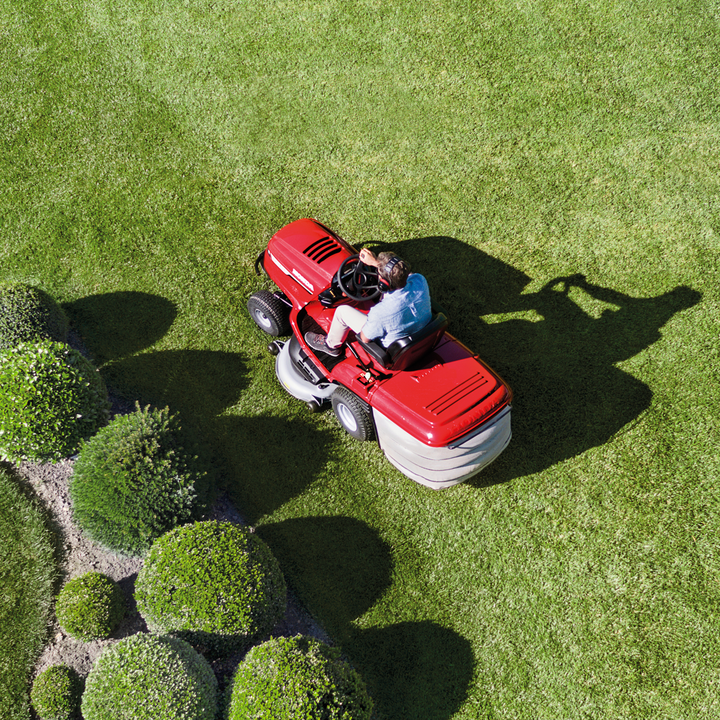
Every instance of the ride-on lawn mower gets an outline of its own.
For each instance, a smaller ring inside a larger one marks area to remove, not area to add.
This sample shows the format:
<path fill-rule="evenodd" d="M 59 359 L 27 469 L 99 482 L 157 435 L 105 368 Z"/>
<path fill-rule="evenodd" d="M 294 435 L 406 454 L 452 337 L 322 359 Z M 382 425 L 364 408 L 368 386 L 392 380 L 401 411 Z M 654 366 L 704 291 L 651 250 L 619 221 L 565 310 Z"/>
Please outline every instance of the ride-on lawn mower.
<path fill-rule="evenodd" d="M 267 348 L 276 358 L 276 375 L 289 394 L 305 402 L 312 411 L 318 411 L 329 401 L 341 426 L 358 441 L 376 439 L 389 461 L 410 479 L 437 490 L 465 481 L 493 461 L 511 441 L 511 390 L 499 376 L 463 344 L 446 332 L 448 322 L 443 312 L 435 312 L 428 326 L 384 348 L 378 340 L 367 343 L 351 333 L 339 357 L 312 350 L 303 339 L 306 331 L 328 333 L 335 306 L 346 302 L 367 312 L 380 296 L 376 269 L 362 264 L 355 249 L 327 227 L 310 218 L 291 222 L 276 233 L 256 261 L 256 273 L 262 268 L 279 288 L 278 292 L 258 291 L 248 299 L 248 309 L 257 326 L 273 337 L 292 335 L 286 343 L 275 339 Z"/>

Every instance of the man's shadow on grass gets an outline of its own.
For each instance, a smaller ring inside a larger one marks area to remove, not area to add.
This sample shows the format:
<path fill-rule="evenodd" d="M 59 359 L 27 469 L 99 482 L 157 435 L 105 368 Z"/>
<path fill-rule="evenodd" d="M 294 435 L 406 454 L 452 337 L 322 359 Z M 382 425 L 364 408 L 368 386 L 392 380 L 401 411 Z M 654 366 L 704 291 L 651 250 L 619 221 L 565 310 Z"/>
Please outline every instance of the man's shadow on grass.
<path fill-rule="evenodd" d="M 257 527 L 257 532 L 272 548 L 284 568 L 297 570 L 291 574 L 297 584 L 292 589 L 302 601 L 313 608 L 313 614 L 350 657 L 363 678 L 381 716 L 398 720 L 449 720 L 465 701 L 474 670 L 474 656 L 469 641 L 454 631 L 429 620 L 400 622 L 389 626 L 363 629 L 354 622 L 368 611 L 391 586 L 393 573 L 392 550 L 376 531 L 355 518 L 334 516 L 297 518 Z"/>
<path fill-rule="evenodd" d="M 450 237 L 429 237 L 398 242 L 392 248 L 428 279 L 433 299 L 447 310 L 450 322 L 449 331 L 500 373 L 514 391 L 513 414 L 513 438 L 507 450 L 492 465 L 469 482 L 480 487 L 535 473 L 605 443 L 649 408 L 653 391 L 644 383 L 615 366 L 661 339 L 660 329 L 677 313 L 699 303 L 702 294 L 683 285 L 653 298 L 637 298 L 587 281 L 582 274 L 551 279 L 537 292 L 523 293 L 531 278 L 502 261 Z M 490 316 L 511 314 L 522 315 L 495 323 Z"/>
<path fill-rule="evenodd" d="M 117 292 L 83 298 L 65 306 L 72 322 L 116 400 L 124 404 L 124 411 L 132 410 L 133 403 L 163 407 L 179 413 L 185 430 L 192 436 L 199 451 L 221 486 L 237 490 L 236 494 L 242 498 L 242 511 L 249 523 L 275 509 L 304 490 L 317 476 L 324 464 L 330 440 L 328 436 L 301 417 L 293 419 L 263 415 L 249 417 L 224 414 L 235 405 L 248 385 L 246 364 L 241 354 L 206 350 L 166 350 L 141 352 L 150 348 L 168 332 L 177 314 L 174 304 L 163 297 L 139 292 Z"/>

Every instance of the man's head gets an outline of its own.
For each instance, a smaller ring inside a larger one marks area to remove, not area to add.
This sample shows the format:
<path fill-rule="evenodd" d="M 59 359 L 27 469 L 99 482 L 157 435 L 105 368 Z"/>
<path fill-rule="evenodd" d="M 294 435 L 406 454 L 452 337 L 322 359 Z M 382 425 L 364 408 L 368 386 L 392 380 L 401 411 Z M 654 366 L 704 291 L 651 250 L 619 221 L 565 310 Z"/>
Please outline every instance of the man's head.
<path fill-rule="evenodd" d="M 410 265 L 392 252 L 382 252 L 377 256 L 378 264 L 378 270 L 381 287 L 381 290 L 390 291 L 403 288 L 411 271 Z M 382 286 L 387 285 L 387 287 Z"/>

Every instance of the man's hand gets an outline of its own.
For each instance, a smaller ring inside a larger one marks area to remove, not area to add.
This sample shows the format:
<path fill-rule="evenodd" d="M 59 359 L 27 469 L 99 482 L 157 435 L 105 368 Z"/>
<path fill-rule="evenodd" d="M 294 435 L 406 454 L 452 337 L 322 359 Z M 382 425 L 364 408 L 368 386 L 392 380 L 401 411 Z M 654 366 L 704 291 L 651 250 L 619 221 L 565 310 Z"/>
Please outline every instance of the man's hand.
<path fill-rule="evenodd" d="M 362 263 L 369 266 L 376 267 L 378 266 L 378 262 L 377 258 L 373 252 L 366 248 L 362 248 L 359 254 L 359 258 Z"/>

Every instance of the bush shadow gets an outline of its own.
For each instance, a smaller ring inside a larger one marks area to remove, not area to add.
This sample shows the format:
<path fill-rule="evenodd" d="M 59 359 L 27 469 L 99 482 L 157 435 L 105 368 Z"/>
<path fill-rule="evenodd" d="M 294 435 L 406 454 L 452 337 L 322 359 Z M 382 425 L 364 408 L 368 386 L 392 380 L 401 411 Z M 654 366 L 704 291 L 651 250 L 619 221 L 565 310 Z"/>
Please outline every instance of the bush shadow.
<path fill-rule="evenodd" d="M 128 399 L 136 399 L 141 405 L 150 404 L 161 407 L 167 405 L 174 411 L 179 411 L 186 419 L 196 416 L 202 425 L 236 403 L 248 383 L 245 363 L 240 355 L 226 352 L 203 350 L 167 350 L 140 354 L 106 363 L 100 370 L 106 383 L 115 392 Z"/>
<path fill-rule="evenodd" d="M 233 480 L 225 486 L 249 523 L 254 524 L 262 517 L 270 514 L 301 493 L 314 482 L 325 465 L 332 441 L 332 432 L 319 429 L 310 421 L 301 415 L 290 418 L 266 415 L 250 416 L 233 416 L 227 415 L 217 419 L 213 425 L 214 431 L 221 440 L 223 473 Z"/>
<path fill-rule="evenodd" d="M 329 516 L 295 518 L 272 524 L 258 526 L 256 531 L 271 547 L 283 566 L 297 585 L 294 589 L 303 602 L 312 595 L 314 614 L 323 625 L 333 629 L 334 637 L 342 644 L 349 636 L 352 621 L 364 614 L 381 597 L 391 584 L 393 564 L 390 546 L 371 528 L 363 522 L 351 517 Z M 322 594 L 318 596 L 317 589 L 322 587 Z"/>
<path fill-rule="evenodd" d="M 473 675 L 475 662 L 471 644 L 468 640 L 452 630 L 430 621 L 408 622 L 358 632 L 344 646 L 357 665 L 381 716 L 395 720 L 450 720 L 466 700 Z"/>
<path fill-rule="evenodd" d="M 601 445 L 638 418 L 650 406 L 652 391 L 646 384 L 615 366 L 650 346 L 661 337 L 660 329 L 677 313 L 699 303 L 702 294 L 684 285 L 652 298 L 637 298 L 590 282 L 582 275 L 552 278 L 538 292 L 524 293 L 531 277 L 496 258 L 450 237 L 427 237 L 397 242 L 392 248 L 428 279 L 433 299 L 448 311 L 451 333 L 474 350 L 502 375 L 513 390 L 513 440 L 501 457 L 468 483 L 479 488 L 535 473 Z M 515 313 L 526 316 L 493 322 L 489 316 Z M 596 312 L 585 311 L 578 302 Z"/>
<path fill-rule="evenodd" d="M 95 364 L 101 366 L 110 361 L 129 356 L 152 346 L 167 333 L 177 315 L 176 306 L 170 301 L 160 296 L 134 291 L 121 291 L 89 296 L 63 305 L 74 327 L 79 333 Z"/>
<path fill-rule="evenodd" d="M 246 364 L 240 354 L 202 350 L 173 350 L 140 352 L 151 347 L 169 330 L 177 315 L 176 306 L 166 298 L 141 292 L 127 291 L 86 297 L 65 305 L 74 327 L 97 365 L 112 395 L 113 407 L 124 412 L 130 412 L 134 403 L 164 407 L 180 414 L 183 426 L 193 438 L 203 461 L 210 469 L 216 484 L 227 487 L 242 504 L 244 514 L 250 522 L 280 506 L 312 482 L 324 463 L 330 439 L 302 418 L 291 420 L 270 416 L 240 417 L 223 413 L 236 404 L 248 384 Z"/>
<path fill-rule="evenodd" d="M 169 408 L 180 415 L 184 428 L 193 436 L 204 464 L 210 468 L 217 484 L 228 489 L 239 503 L 244 517 L 252 523 L 263 515 L 270 513 L 301 492 L 314 480 L 324 464 L 330 441 L 329 436 L 301 417 L 289 419 L 264 415 L 247 417 L 223 413 L 236 404 L 248 383 L 245 363 L 239 354 L 215 351 L 175 350 L 145 353 L 107 363 L 101 371 L 107 384 L 116 393 L 140 403 Z"/>
<path fill-rule="evenodd" d="M 123 639 L 140 632 L 148 632 L 147 624 L 138 611 L 137 605 L 134 594 L 138 573 L 134 573 L 119 580 L 118 584 L 123 594 L 125 605 L 125 614 L 121 622 L 111 636 L 114 639 Z"/>
<path fill-rule="evenodd" d="M 259 526 L 256 531 L 272 548 L 286 572 L 294 579 L 293 590 L 301 600 L 313 608 L 313 615 L 348 654 L 365 681 L 376 706 L 376 716 L 394 719 L 449 720 L 466 699 L 474 668 L 474 658 L 470 642 L 455 632 L 430 621 L 405 622 L 381 628 L 361 629 L 354 622 L 369 610 L 391 586 L 394 566 L 391 547 L 368 524 L 351 517 L 305 517 Z"/>

